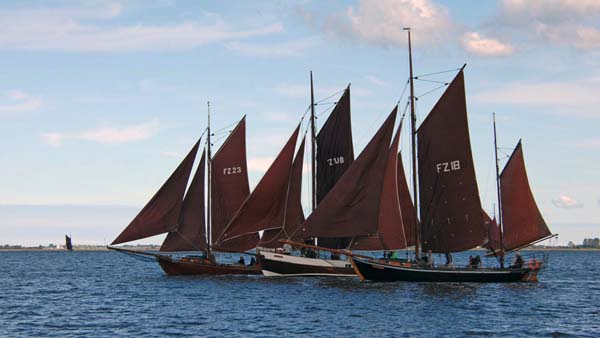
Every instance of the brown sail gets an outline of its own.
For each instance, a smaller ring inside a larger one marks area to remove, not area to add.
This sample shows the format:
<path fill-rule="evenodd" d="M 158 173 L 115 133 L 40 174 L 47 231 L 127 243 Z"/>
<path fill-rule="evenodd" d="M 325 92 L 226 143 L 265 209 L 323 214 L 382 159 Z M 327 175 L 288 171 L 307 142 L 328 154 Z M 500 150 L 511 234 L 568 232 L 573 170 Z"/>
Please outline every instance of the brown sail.
<path fill-rule="evenodd" d="M 398 159 L 397 171 L 398 195 L 399 199 L 405 238 L 407 247 L 415 245 L 416 241 L 415 231 L 416 213 L 411 195 L 409 189 L 404 170 L 401 153 L 398 153 L 397 157 Z"/>
<path fill-rule="evenodd" d="M 389 150 L 388 158 L 383 180 L 383 184 L 379 209 L 378 230 L 376 235 L 364 238 L 357 239 L 353 244 L 352 249 L 359 250 L 392 250 L 403 249 L 407 247 L 404 233 L 403 222 L 398 194 L 398 177 L 397 173 L 398 159 L 398 149 L 401 126 L 400 125 L 393 140 L 392 144 Z"/>
<path fill-rule="evenodd" d="M 487 237 L 482 225 L 481 207 L 471 150 L 468 125 L 463 71 L 461 70 L 446 90 L 418 130 L 418 172 L 420 189 L 421 231 L 422 249 L 440 253 L 464 251 L 482 244 Z"/>
<path fill-rule="evenodd" d="M 275 229 L 265 230 L 261 239 L 260 247 L 281 247 L 282 244 L 277 240 L 282 239 L 289 239 L 299 241 L 303 239 L 291 237 L 291 234 L 295 233 L 297 228 L 304 222 L 305 218 L 301 203 L 303 162 L 305 143 L 304 137 L 296 154 L 293 164 L 289 182 L 289 187 L 286 206 L 284 210 L 282 210 L 285 214 L 283 227 L 279 229 Z"/>
<path fill-rule="evenodd" d="M 500 231 L 499 227 L 495 218 L 491 219 L 489 215 L 482 209 L 483 223 L 485 228 L 487 232 L 487 236 L 488 238 L 487 242 L 481 245 L 491 251 L 495 251 L 500 249 Z"/>
<path fill-rule="evenodd" d="M 164 233 L 175 230 L 182 205 L 182 201 L 190 174 L 199 145 L 199 140 L 177 168 L 163 185 L 141 211 L 111 244 L 112 245 L 128 242 Z"/>
<path fill-rule="evenodd" d="M 247 162 L 246 155 L 246 125 L 244 117 L 234 129 L 214 156 L 211 163 L 212 170 L 211 175 L 211 234 L 213 242 L 221 235 L 225 228 L 236 212 L 250 193 L 248 178 Z M 245 251 L 254 248 L 259 238 L 257 233 L 253 233 L 237 238 L 219 246 L 219 248 L 238 251 Z"/>
<path fill-rule="evenodd" d="M 503 232 L 503 245 L 505 251 L 511 251 L 548 237 L 552 236 L 538 208 L 532 193 L 527 176 L 523 155 L 521 142 L 519 141 L 500 176 Z"/>
<path fill-rule="evenodd" d="M 286 199 L 288 192 L 288 186 L 296 142 L 298 136 L 300 125 L 298 125 L 294 132 L 272 164 L 251 194 L 244 202 L 218 239 L 215 243 L 219 245 L 240 236 L 255 233 L 261 230 L 280 228 L 284 221 L 283 217 L 286 204 Z"/>
<path fill-rule="evenodd" d="M 178 224 L 176 231 L 169 232 L 162 245 L 159 251 L 166 252 L 189 251 L 206 251 L 207 247 L 205 232 L 205 200 L 204 196 L 205 162 L 205 153 L 203 151 L 199 165 L 194 176 L 183 201 Z"/>
<path fill-rule="evenodd" d="M 348 237 L 372 235 L 377 232 L 380 200 L 384 175 L 388 156 L 390 140 L 393 132 L 395 118 L 397 113 L 397 106 L 390 114 L 383 124 L 359 156 L 303 224 L 301 228 L 303 238 L 316 237 Z"/>
<path fill-rule="evenodd" d="M 316 138 L 317 146 L 316 162 L 317 166 L 316 174 L 317 186 L 316 192 L 317 200 L 317 204 L 321 202 L 326 195 L 350 166 L 354 160 L 351 120 L 350 97 L 350 86 L 344 92 L 326 121 L 320 130 Z M 319 238 L 318 243 L 320 246 L 332 248 L 346 248 L 352 238 Z"/>

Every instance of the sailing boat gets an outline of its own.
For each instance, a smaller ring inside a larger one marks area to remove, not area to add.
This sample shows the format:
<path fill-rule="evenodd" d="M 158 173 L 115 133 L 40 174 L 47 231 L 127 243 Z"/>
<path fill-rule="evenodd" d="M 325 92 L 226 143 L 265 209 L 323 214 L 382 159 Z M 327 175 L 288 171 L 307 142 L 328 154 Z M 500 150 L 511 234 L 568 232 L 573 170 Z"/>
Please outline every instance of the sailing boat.
<path fill-rule="evenodd" d="M 65 235 L 65 249 L 68 251 L 73 251 L 72 240 L 71 242 L 71 237 L 67 235 Z"/>
<path fill-rule="evenodd" d="M 207 130 L 207 149 L 203 151 L 199 165 L 184 198 L 183 197 L 199 145 L 200 139 L 167 181 L 136 217 L 111 245 L 119 244 L 152 236 L 163 233 L 168 233 L 158 253 L 141 252 L 110 246 L 110 249 L 155 257 L 163 270 L 169 275 L 196 274 L 261 274 L 260 268 L 255 264 L 224 264 L 216 261 L 213 251 L 237 252 L 242 253 L 255 247 L 258 240 L 258 233 L 251 233 L 234 240 L 226 247 L 213 248 L 212 234 L 219 231 L 247 197 L 249 193 L 246 158 L 245 131 L 245 117 L 237 124 L 213 158 L 211 155 L 210 108 L 209 111 L 209 122 Z M 209 226 L 208 232 L 205 228 L 205 167 L 208 161 L 209 178 L 207 218 Z M 189 252 L 200 253 L 176 258 L 169 253 Z"/>
<path fill-rule="evenodd" d="M 402 264 L 393 264 L 360 257 L 351 257 L 352 264 L 361 280 L 388 281 L 484 282 L 537 281 L 537 274 L 544 265 L 544 261 L 535 260 L 524 266 L 504 267 L 504 254 L 552 236 L 536 205 L 527 180 L 520 142 L 498 178 L 500 204 L 499 253 L 501 266 L 497 268 L 458 268 L 447 266 L 436 266 L 423 262 L 419 256 L 419 244 L 429 253 L 450 253 L 468 250 L 484 243 L 495 245 L 495 238 L 488 239 L 488 232 L 495 231 L 491 220 L 484 227 L 484 219 L 489 217 L 482 210 L 477 185 L 469 137 L 464 82 L 464 65 L 416 132 L 415 131 L 414 98 L 412 67 L 412 57 L 410 57 L 411 99 L 411 112 L 413 124 L 413 145 L 418 137 L 418 163 L 414 145 L 413 150 L 413 165 L 418 164 L 418 187 L 414 179 L 414 191 L 418 192 L 421 222 L 415 222 L 417 238 L 415 249 L 416 261 Z M 503 243 L 503 234 L 507 239 L 507 243 Z M 409 30 L 409 52 L 411 47 Z"/>

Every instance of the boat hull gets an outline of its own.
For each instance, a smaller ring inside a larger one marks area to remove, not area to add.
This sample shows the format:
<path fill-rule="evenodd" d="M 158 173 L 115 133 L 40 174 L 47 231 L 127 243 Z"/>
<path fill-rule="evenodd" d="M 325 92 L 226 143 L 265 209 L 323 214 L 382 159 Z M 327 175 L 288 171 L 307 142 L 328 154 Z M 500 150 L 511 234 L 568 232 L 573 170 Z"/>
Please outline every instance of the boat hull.
<path fill-rule="evenodd" d="M 519 282 L 523 281 L 528 282 L 537 282 L 537 277 L 538 269 L 473 269 L 459 268 L 453 269 L 433 268 L 428 268 L 409 266 L 394 265 L 356 257 L 352 257 L 352 264 L 361 281 L 367 281 L 390 282 L 397 281 L 420 282 L 461 282 L 484 283 L 502 283 Z"/>
<path fill-rule="evenodd" d="M 249 266 L 244 266 L 240 264 L 223 264 L 215 263 L 205 259 L 174 259 L 169 257 L 157 256 L 156 258 L 163 271 L 168 275 L 259 275 L 262 273 L 259 265 Z"/>
<path fill-rule="evenodd" d="M 266 276 L 325 276 L 348 277 L 357 277 L 350 262 L 341 260 L 330 260 L 295 256 L 276 253 L 272 252 L 261 251 L 257 258 L 262 269 L 262 273 Z"/>

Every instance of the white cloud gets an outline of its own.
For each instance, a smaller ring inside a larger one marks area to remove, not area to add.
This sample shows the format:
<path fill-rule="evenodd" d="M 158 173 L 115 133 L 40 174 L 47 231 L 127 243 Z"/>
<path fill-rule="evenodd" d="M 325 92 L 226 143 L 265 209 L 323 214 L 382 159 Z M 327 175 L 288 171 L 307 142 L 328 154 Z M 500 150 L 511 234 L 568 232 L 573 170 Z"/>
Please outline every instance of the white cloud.
<path fill-rule="evenodd" d="M 0 95 L 0 116 L 3 115 L 17 114 L 19 113 L 30 112 L 38 110 L 42 105 L 42 100 L 22 91 L 16 90 L 10 90 L 5 92 Z"/>
<path fill-rule="evenodd" d="M 296 40 L 279 43 L 248 43 L 236 41 L 226 43 L 225 46 L 228 50 L 247 56 L 268 57 L 280 57 L 301 55 L 306 50 L 314 47 L 319 43 L 319 39 L 314 37 Z"/>
<path fill-rule="evenodd" d="M 357 7 L 349 7 L 343 12 L 330 15 L 323 20 L 320 28 L 329 36 L 343 40 L 353 40 L 384 47 L 392 47 L 405 46 L 407 42 L 407 33 L 403 30 L 404 26 L 413 28 L 413 40 L 415 44 L 430 44 L 442 41 L 454 27 L 446 8 L 429 0 L 380 0 L 376 1 L 360 0 Z M 314 15 L 307 15 L 305 11 L 300 14 L 307 24 L 312 25 L 319 24 Z"/>
<path fill-rule="evenodd" d="M 582 208 L 584 205 L 580 202 L 573 198 L 565 195 L 552 199 L 552 203 L 558 208 L 567 209 L 573 209 Z"/>
<path fill-rule="evenodd" d="M 95 142 L 105 144 L 116 144 L 132 142 L 144 140 L 152 137 L 162 128 L 157 118 L 149 121 L 135 125 L 121 126 L 123 127 L 113 126 L 105 126 L 72 133 L 59 133 L 55 132 L 45 133 L 41 135 L 42 142 L 55 147 L 59 146 L 66 140 L 82 140 Z"/>
<path fill-rule="evenodd" d="M 368 81 L 377 86 L 388 86 L 389 84 L 389 83 L 383 80 L 382 80 L 375 76 L 371 75 L 364 76 Z"/>
<path fill-rule="evenodd" d="M 123 8 L 115 3 L 104 6 L 51 9 L 23 10 L 4 11 L 0 16 L 0 49 L 9 50 L 52 50 L 86 52 L 99 52 L 153 50 L 177 50 L 193 48 L 211 43 L 242 39 L 251 37 L 282 32 L 284 27 L 279 23 L 256 27 L 242 28 L 233 27 L 214 14 L 207 14 L 202 22 L 192 21 L 164 24 L 106 25 L 121 14 Z"/>
<path fill-rule="evenodd" d="M 497 26 L 501 29 L 505 28 L 523 30 L 534 40 L 560 45 L 566 45 L 585 50 L 596 49 L 600 48 L 600 28 L 598 24 L 600 20 L 600 1 L 593 0 L 503 0 L 500 4 Z"/>
<path fill-rule="evenodd" d="M 521 82 L 506 83 L 498 86 L 491 90 L 481 92 L 474 95 L 474 101 L 482 103 L 510 104 L 540 106 L 548 108 L 548 111 L 572 116 L 587 117 L 600 117 L 600 111 L 594 108 L 600 106 L 600 83 L 595 79 L 589 78 L 576 81 L 559 81 L 535 83 Z"/>
<path fill-rule="evenodd" d="M 470 53 L 482 56 L 503 56 L 511 54 L 514 52 L 514 48 L 511 44 L 502 42 L 494 38 L 486 37 L 476 32 L 466 32 L 461 39 L 461 44 L 466 51 Z"/>

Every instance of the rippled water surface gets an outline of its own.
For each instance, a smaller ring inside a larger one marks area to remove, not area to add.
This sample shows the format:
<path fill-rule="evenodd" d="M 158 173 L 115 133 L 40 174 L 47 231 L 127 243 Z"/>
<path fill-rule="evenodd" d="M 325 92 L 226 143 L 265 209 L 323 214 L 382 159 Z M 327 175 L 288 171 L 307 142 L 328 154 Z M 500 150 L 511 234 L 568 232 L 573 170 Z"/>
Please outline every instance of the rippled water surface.
<path fill-rule="evenodd" d="M 470 336 L 493 336 L 600 337 L 600 252 L 550 252 L 550 266 L 541 276 L 538 284 L 509 284 L 361 283 L 357 279 L 323 278 L 264 278 L 259 276 L 191 277 L 166 277 L 156 262 L 144 262 L 116 252 L 0 252 L 0 336 L 205 336 L 244 337 L 319 336 L 323 337 Z"/>

